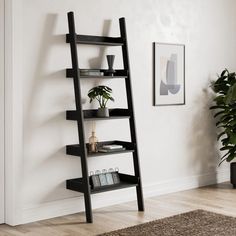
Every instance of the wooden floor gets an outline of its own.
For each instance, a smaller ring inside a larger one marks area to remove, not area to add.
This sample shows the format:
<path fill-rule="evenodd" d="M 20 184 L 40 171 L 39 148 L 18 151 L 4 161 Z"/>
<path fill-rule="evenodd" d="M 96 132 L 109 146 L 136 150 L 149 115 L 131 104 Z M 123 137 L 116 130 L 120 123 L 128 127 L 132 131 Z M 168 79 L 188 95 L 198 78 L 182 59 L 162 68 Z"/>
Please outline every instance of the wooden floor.
<path fill-rule="evenodd" d="M 235 199 L 236 193 L 236 189 L 234 190 L 229 183 L 222 183 L 222 184 L 195 189 L 151 198 L 145 200 L 145 205 L 146 209 L 144 213 L 138 212 L 136 209 L 136 202 L 131 202 L 124 204 L 117 205 L 100 209 L 94 211 L 94 224 L 87 224 L 84 222 L 85 218 L 83 213 L 75 214 L 71 215 L 19 226 L 13 227 L 5 225 L 0 225 L 0 236 L 50 236 L 84 236 L 97 235 L 97 234 L 114 230 L 154 220 L 197 209 L 203 209 L 219 213 L 236 217 L 236 203 Z"/>

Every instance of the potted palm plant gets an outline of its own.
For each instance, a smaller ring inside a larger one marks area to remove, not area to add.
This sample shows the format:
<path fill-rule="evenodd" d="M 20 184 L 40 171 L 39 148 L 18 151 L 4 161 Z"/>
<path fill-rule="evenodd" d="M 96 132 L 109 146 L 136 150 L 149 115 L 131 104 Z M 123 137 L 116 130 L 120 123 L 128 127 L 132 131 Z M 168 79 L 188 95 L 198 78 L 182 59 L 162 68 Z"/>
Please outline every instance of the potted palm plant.
<path fill-rule="evenodd" d="M 94 100 L 96 99 L 98 102 L 100 107 L 98 109 L 97 116 L 100 117 L 109 117 L 109 111 L 106 105 L 109 100 L 114 101 L 114 99 L 111 95 L 112 91 L 112 89 L 106 86 L 105 86 L 101 85 L 103 86 L 98 86 L 93 88 L 89 90 L 88 95 L 88 96 L 90 99 L 90 103 Z"/>
<path fill-rule="evenodd" d="M 225 161 L 230 162 L 230 170 L 231 182 L 234 188 L 236 188 L 236 163 L 232 162 L 236 157 L 236 73 L 230 73 L 226 68 L 221 74 L 216 81 L 212 82 L 211 86 L 215 94 L 214 102 L 215 104 L 209 108 L 217 111 L 214 116 L 217 120 L 216 125 L 220 131 L 217 138 L 219 140 L 221 140 L 222 146 L 219 150 L 226 152 L 221 158 L 220 164 Z"/>

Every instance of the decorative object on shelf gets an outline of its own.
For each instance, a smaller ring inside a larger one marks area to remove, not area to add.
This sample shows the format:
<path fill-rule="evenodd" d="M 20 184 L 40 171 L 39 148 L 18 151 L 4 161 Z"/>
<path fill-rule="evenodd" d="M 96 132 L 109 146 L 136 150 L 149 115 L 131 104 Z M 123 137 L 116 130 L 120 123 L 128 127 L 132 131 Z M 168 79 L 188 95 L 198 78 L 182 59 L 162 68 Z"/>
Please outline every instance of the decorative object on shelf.
<path fill-rule="evenodd" d="M 108 185 L 106 177 L 106 172 L 107 172 L 105 168 L 104 170 L 103 168 L 102 173 L 99 174 L 99 178 L 100 180 L 101 186 L 105 186 Z"/>
<path fill-rule="evenodd" d="M 98 140 L 96 136 L 95 135 L 95 122 L 93 122 L 92 125 L 92 135 L 89 139 L 89 153 L 94 153 L 98 152 Z"/>
<path fill-rule="evenodd" d="M 114 60 L 115 59 L 115 55 L 108 55 L 106 56 L 108 65 L 108 69 L 105 73 L 105 75 L 112 76 L 114 75 L 115 71 L 113 68 Z"/>
<path fill-rule="evenodd" d="M 102 76 L 105 74 L 99 70 L 101 69 L 80 69 L 80 76 Z"/>
<path fill-rule="evenodd" d="M 109 117 L 109 109 L 106 107 L 102 108 L 104 107 L 100 108 L 98 108 L 97 115 L 99 117 Z"/>
<path fill-rule="evenodd" d="M 181 105 L 185 104 L 185 46 L 180 44 L 172 44 L 158 43 L 154 43 L 154 106 L 169 105 Z"/>
<path fill-rule="evenodd" d="M 109 168 L 107 174 L 106 172 L 106 177 L 108 185 L 110 185 L 114 184 L 113 175 L 112 177 L 112 172 L 114 172 L 113 168 Z"/>
<path fill-rule="evenodd" d="M 90 174 L 90 183 L 93 189 L 94 188 L 102 186 L 101 185 L 99 175 L 98 173 L 93 174 L 95 173 L 91 171 Z"/>
<path fill-rule="evenodd" d="M 114 184 L 119 184 L 120 183 L 119 170 L 117 166 L 115 169 L 115 171 L 111 172 L 112 174 Z"/>
<path fill-rule="evenodd" d="M 112 91 L 112 89 L 106 86 L 100 85 L 102 86 L 93 87 L 95 88 L 90 89 L 88 93 L 88 97 L 90 98 L 90 104 L 95 98 L 99 103 L 100 108 L 98 108 L 97 115 L 99 117 L 109 117 L 109 111 L 106 105 L 109 100 L 114 101 L 114 99 L 111 95 Z"/>
<path fill-rule="evenodd" d="M 103 186 L 119 184 L 120 183 L 119 170 L 116 166 L 115 171 L 113 168 L 109 168 L 108 171 L 105 169 L 102 170 L 102 173 L 100 170 L 96 170 L 95 173 L 95 175 L 93 171 L 90 172 L 90 184 L 93 189 L 98 188 Z"/>
<path fill-rule="evenodd" d="M 214 105 L 209 108 L 213 110 L 217 110 L 214 116 L 217 120 L 216 126 L 220 129 L 220 133 L 218 135 L 217 139 L 221 141 L 223 147 L 220 148 L 221 151 L 227 151 L 221 158 L 220 164 L 225 161 L 230 162 L 236 160 L 236 131 L 235 133 L 236 127 L 236 72 L 230 73 L 226 68 L 221 74 L 216 81 L 211 82 L 211 87 L 215 94 L 216 95 L 214 99 Z M 236 187 L 236 163 L 231 163 L 230 173 L 231 177 L 231 182 L 234 187 Z"/>
<path fill-rule="evenodd" d="M 121 145 L 113 144 L 111 145 L 105 145 L 101 146 L 98 150 L 100 152 L 105 152 L 103 153 L 109 152 L 122 151 L 126 149 Z"/>

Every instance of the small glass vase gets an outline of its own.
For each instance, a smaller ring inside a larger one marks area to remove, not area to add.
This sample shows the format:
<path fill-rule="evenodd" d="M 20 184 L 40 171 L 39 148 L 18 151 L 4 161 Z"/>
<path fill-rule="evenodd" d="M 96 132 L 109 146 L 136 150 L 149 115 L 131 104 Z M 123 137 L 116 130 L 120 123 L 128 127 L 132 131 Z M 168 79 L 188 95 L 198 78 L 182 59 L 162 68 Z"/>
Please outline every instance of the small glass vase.
<path fill-rule="evenodd" d="M 98 152 L 98 140 L 96 136 L 95 137 L 95 133 L 96 132 L 92 131 L 92 135 L 89 139 L 89 151 L 90 153 L 94 153 Z"/>

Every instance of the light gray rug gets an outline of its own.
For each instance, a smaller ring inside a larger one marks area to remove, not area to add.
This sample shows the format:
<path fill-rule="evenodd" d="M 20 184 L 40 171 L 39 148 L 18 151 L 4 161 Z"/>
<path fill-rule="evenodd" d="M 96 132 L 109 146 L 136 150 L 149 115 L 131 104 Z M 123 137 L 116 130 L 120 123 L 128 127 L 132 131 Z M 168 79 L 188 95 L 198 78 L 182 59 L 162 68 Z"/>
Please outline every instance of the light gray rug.
<path fill-rule="evenodd" d="M 153 221 L 122 229 L 99 235 L 102 236 L 236 236 L 236 218 L 219 214 L 214 213 L 202 210 L 193 211 L 170 217 Z"/>

